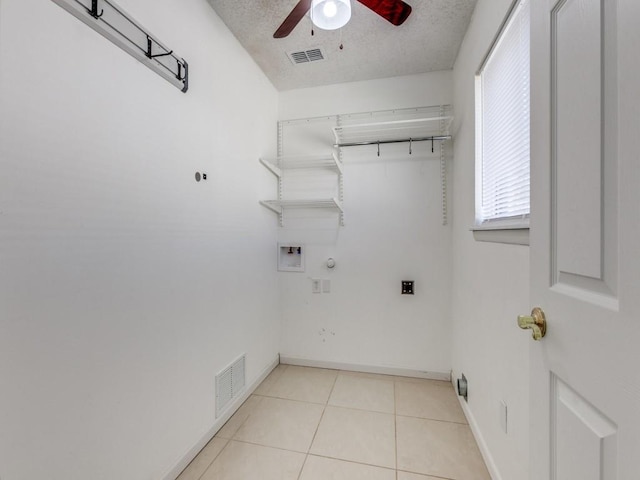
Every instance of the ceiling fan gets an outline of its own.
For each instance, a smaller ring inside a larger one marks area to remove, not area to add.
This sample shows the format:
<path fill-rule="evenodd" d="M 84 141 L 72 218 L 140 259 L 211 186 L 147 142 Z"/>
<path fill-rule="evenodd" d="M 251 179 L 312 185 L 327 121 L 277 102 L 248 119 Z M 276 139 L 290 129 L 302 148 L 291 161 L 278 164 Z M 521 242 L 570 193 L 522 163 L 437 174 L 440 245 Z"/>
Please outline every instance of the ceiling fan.
<path fill-rule="evenodd" d="M 349 0 L 335 0 L 331 1 L 315 0 L 300 0 L 296 5 L 273 35 L 274 38 L 283 38 L 289 35 L 304 16 L 311 10 L 312 21 L 321 28 L 325 28 L 316 21 L 314 15 L 322 15 L 322 7 L 324 7 L 324 13 L 327 14 L 327 9 L 336 11 L 330 13 L 340 12 L 341 8 L 346 5 L 348 9 L 348 15 L 343 24 L 350 18 L 350 5 Z M 402 24 L 410 14 L 412 10 L 411 6 L 401 0 L 357 0 L 377 14 L 397 27 Z M 340 28 L 338 27 L 328 27 L 327 29 Z"/>

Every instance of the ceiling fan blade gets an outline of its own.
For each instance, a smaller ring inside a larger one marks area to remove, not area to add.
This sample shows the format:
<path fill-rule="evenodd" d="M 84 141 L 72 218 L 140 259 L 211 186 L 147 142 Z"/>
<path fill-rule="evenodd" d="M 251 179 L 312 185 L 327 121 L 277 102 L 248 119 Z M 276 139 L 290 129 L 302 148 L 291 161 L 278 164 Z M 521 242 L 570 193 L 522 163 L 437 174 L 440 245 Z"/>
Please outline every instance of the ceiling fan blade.
<path fill-rule="evenodd" d="M 273 35 L 274 38 L 282 38 L 288 36 L 310 9 L 312 0 L 300 0 Z"/>
<path fill-rule="evenodd" d="M 357 0 L 361 3 L 391 23 L 396 26 L 401 25 L 407 18 L 410 14 L 412 10 L 411 6 L 401 0 Z"/>

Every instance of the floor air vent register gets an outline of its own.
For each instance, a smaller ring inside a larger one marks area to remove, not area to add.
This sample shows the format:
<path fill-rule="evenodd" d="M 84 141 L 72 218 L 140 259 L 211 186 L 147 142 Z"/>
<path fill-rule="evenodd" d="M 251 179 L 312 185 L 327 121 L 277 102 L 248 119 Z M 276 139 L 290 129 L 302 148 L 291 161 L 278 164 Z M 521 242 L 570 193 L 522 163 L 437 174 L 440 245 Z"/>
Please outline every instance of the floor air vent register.
<path fill-rule="evenodd" d="M 245 355 L 243 355 L 216 375 L 216 419 L 223 412 L 224 412 L 231 402 L 245 387 Z"/>

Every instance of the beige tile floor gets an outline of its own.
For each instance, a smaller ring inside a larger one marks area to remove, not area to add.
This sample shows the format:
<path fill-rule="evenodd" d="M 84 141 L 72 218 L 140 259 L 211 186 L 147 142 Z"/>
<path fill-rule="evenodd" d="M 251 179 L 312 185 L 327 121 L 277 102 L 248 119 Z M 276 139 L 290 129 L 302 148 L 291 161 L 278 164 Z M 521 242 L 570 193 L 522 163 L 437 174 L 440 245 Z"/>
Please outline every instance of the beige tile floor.
<path fill-rule="evenodd" d="M 280 365 L 263 382 L 178 478 L 178 480 L 348 480 L 491 480 L 451 384 L 447 382 L 303 367 Z"/>

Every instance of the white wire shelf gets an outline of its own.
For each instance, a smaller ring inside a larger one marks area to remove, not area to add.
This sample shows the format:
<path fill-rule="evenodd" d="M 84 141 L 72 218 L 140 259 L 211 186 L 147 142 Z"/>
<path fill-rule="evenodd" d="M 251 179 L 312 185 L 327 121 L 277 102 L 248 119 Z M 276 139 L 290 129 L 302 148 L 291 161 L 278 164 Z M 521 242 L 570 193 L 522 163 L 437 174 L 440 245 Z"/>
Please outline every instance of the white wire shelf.
<path fill-rule="evenodd" d="M 453 119 L 451 106 L 442 106 L 440 107 L 428 107 L 406 111 L 398 111 L 371 113 L 367 116 L 363 115 L 353 115 L 341 117 L 342 121 L 340 125 L 333 127 L 335 142 L 334 147 L 403 142 L 431 140 L 448 140 L 450 128 Z"/>
<path fill-rule="evenodd" d="M 311 208 L 315 209 L 315 208 L 335 210 L 342 213 L 343 209 L 340 201 L 336 198 L 331 198 L 327 199 L 300 199 L 296 200 L 292 199 L 286 200 L 272 200 L 260 201 L 260 204 L 280 215 L 286 209 L 291 208 L 304 209 Z"/>
<path fill-rule="evenodd" d="M 342 162 L 339 161 L 335 153 L 329 153 L 331 154 L 307 156 L 281 156 L 274 159 L 266 159 L 260 158 L 259 161 L 276 176 L 281 177 L 283 170 L 319 168 L 324 168 L 332 170 L 342 174 Z"/>

